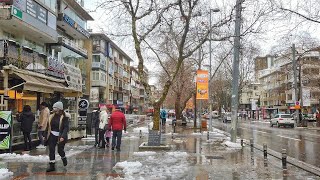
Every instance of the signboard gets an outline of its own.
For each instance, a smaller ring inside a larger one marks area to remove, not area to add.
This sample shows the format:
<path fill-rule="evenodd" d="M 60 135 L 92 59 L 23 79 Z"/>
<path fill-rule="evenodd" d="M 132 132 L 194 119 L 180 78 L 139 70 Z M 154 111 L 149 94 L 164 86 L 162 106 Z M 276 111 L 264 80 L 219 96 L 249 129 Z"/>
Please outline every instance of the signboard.
<path fill-rule="evenodd" d="M 46 24 L 47 24 L 47 10 L 41 6 L 39 5 L 38 4 L 37 15 L 37 19 Z"/>
<path fill-rule="evenodd" d="M 153 130 L 149 130 L 148 141 L 148 146 L 160 146 L 161 137 L 161 133 L 159 131 Z"/>
<path fill-rule="evenodd" d="M 70 88 L 71 88 L 79 92 L 82 92 L 82 79 L 81 70 L 78 68 L 65 63 L 64 66 L 64 73 L 65 79 Z"/>
<path fill-rule="evenodd" d="M 251 110 L 253 111 L 257 110 L 257 103 L 256 105 L 257 100 L 251 100 Z"/>
<path fill-rule="evenodd" d="M 72 27 L 82 34 L 88 38 L 90 37 L 90 33 L 85 30 L 84 28 L 79 25 L 71 18 L 68 15 L 64 14 L 63 15 L 63 20 Z"/>
<path fill-rule="evenodd" d="M 19 19 L 22 19 L 22 15 L 23 15 L 22 11 L 20 9 L 13 6 L 12 5 L 12 10 L 11 14 Z"/>
<path fill-rule="evenodd" d="M 303 101 L 303 106 L 311 106 L 310 98 L 312 98 L 310 96 L 311 92 L 310 94 L 310 89 L 306 88 L 303 88 L 302 91 L 302 101 L 303 99 L 302 103 Z"/>
<path fill-rule="evenodd" d="M 86 123 L 87 117 L 88 116 L 78 116 L 78 125 L 86 125 L 87 121 Z"/>
<path fill-rule="evenodd" d="M 87 110 L 89 106 L 89 101 L 85 99 L 82 99 L 80 100 L 78 105 L 80 110 Z"/>
<path fill-rule="evenodd" d="M 99 88 L 95 87 L 92 87 L 90 91 L 90 102 L 99 102 Z"/>
<path fill-rule="evenodd" d="M 13 5 L 21 10 L 21 11 L 26 12 L 26 0 L 14 0 Z"/>
<path fill-rule="evenodd" d="M 0 148 L 1 150 L 5 150 L 10 149 L 11 141 L 11 136 L 12 118 L 12 112 L 10 111 L 0 111 Z"/>
<path fill-rule="evenodd" d="M 32 0 L 27 0 L 26 5 L 26 12 L 30 15 L 35 18 L 37 18 L 37 12 L 38 4 Z"/>
<path fill-rule="evenodd" d="M 207 94 L 209 93 L 208 86 L 208 71 L 204 70 L 197 70 L 196 82 L 197 90 L 196 99 L 208 99 L 209 95 Z"/>
<path fill-rule="evenodd" d="M 48 69 L 47 74 L 55 77 L 64 78 L 64 62 L 60 61 L 57 59 L 53 57 L 49 56 L 48 59 Z"/>

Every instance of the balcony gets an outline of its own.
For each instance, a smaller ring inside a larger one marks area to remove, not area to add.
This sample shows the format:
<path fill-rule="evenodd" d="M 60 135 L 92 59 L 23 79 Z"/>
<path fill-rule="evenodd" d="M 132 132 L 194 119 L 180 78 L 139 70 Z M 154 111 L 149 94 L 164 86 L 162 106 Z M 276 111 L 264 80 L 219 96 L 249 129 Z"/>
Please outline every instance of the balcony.
<path fill-rule="evenodd" d="M 87 57 L 88 53 L 87 50 L 79 46 L 72 41 L 67 38 L 63 37 L 58 37 L 58 43 L 75 52 L 76 52 L 81 55 L 85 57 L 85 58 L 89 58 Z"/>
<path fill-rule="evenodd" d="M 58 26 L 66 31 L 64 32 L 69 35 L 75 39 L 87 39 L 90 37 L 90 33 L 84 28 L 82 27 L 78 24 L 72 19 L 67 15 L 63 13 L 59 13 L 58 16 L 57 26 Z"/>
<path fill-rule="evenodd" d="M 96 87 L 107 87 L 107 82 L 101 81 L 91 81 L 91 86 Z"/>
<path fill-rule="evenodd" d="M 106 65 L 100 62 L 92 62 L 92 69 L 100 69 L 106 72 Z"/>
<path fill-rule="evenodd" d="M 46 24 L 30 15 L 17 8 L 14 8 L 15 11 L 11 11 L 13 6 L 8 5 L 6 6 L 0 6 L 0 25 L 1 29 L 12 34 L 16 35 L 20 35 L 22 34 L 30 39 L 31 39 L 36 42 L 47 43 L 56 43 L 58 34 L 57 35 L 56 27 L 50 27 Z"/>

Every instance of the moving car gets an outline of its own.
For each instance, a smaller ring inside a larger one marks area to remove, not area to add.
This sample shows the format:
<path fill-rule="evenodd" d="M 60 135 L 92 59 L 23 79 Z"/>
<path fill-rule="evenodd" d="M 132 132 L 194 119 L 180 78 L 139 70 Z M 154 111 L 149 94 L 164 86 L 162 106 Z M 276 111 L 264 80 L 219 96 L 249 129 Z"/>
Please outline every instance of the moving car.
<path fill-rule="evenodd" d="M 270 127 L 274 127 L 272 126 L 275 125 L 278 127 L 283 126 L 289 126 L 293 128 L 294 128 L 295 122 L 293 116 L 290 114 L 276 114 L 278 115 L 274 115 L 276 116 L 270 120 Z"/>

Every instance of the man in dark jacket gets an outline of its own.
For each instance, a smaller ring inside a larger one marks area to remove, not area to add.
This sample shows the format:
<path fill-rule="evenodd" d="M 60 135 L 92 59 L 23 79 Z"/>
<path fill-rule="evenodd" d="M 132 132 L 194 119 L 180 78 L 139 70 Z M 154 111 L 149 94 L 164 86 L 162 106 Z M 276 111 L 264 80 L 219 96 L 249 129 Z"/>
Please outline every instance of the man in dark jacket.
<path fill-rule="evenodd" d="M 110 119 L 108 125 L 108 129 L 110 129 L 113 131 L 112 144 L 112 149 L 113 151 L 115 146 L 116 147 L 118 152 L 119 151 L 120 151 L 121 140 L 122 134 L 122 130 L 126 131 L 126 119 L 124 115 L 121 111 L 120 108 L 116 108 L 116 111 L 111 114 Z M 116 140 L 117 138 L 117 142 L 116 144 Z"/>
<path fill-rule="evenodd" d="M 25 105 L 21 114 L 17 119 L 18 122 L 21 122 L 21 130 L 23 133 L 25 146 L 25 150 L 27 151 L 31 150 L 32 146 L 32 142 L 30 134 L 32 130 L 32 126 L 34 121 L 35 121 L 35 117 L 31 111 L 31 107 L 29 105 Z"/>

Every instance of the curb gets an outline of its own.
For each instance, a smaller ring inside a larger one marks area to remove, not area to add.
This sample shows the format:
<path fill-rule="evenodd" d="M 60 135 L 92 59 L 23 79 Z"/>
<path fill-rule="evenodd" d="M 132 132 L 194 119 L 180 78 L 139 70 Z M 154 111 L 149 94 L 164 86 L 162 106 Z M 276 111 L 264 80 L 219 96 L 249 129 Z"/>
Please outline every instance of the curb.
<path fill-rule="evenodd" d="M 296 159 L 289 156 L 287 156 L 287 163 L 288 163 L 302 169 L 315 175 L 320 176 L 320 168 Z M 268 147 L 267 152 L 268 154 L 277 158 L 281 160 L 282 158 L 282 154 L 273 150 L 269 148 Z M 263 148 L 262 146 L 257 144 L 253 144 L 254 148 L 255 148 L 263 152 Z M 250 146 L 250 144 L 245 142 L 244 140 L 244 144 Z"/>

